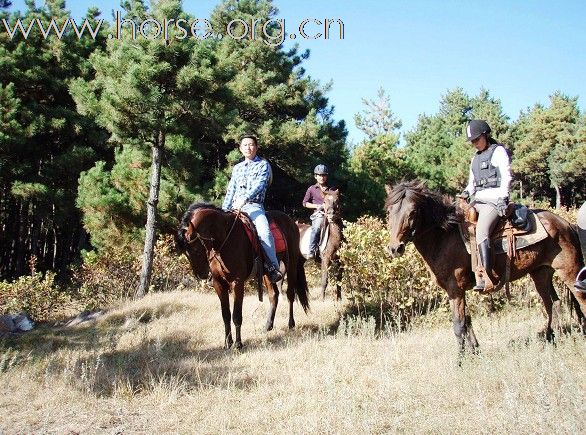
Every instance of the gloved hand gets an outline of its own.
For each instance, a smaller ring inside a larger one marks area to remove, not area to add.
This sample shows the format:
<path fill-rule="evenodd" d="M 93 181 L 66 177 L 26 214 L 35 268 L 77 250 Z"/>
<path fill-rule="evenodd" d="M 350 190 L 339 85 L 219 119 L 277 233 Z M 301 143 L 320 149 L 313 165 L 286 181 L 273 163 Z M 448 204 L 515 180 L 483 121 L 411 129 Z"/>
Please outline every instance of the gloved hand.
<path fill-rule="evenodd" d="M 242 207 L 246 202 L 246 200 L 242 198 L 238 198 L 233 201 L 232 209 L 238 210 L 242 208 Z"/>
<path fill-rule="evenodd" d="M 498 215 L 502 217 L 506 215 L 507 208 L 508 204 L 508 198 L 498 198 L 497 200 L 496 207 L 498 214 Z"/>
<path fill-rule="evenodd" d="M 320 204 L 316 209 L 317 212 L 323 211 L 324 209 L 324 205 L 322 204 Z"/>

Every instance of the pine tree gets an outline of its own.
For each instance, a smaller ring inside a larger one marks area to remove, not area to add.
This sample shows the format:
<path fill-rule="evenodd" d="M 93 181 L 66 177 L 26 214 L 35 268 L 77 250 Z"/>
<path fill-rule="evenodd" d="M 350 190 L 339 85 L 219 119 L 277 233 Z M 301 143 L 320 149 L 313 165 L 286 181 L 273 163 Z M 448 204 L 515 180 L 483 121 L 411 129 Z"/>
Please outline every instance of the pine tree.
<path fill-rule="evenodd" d="M 90 166 L 102 150 L 103 136 L 92 121 L 82 117 L 76 112 L 74 103 L 66 87 L 71 77 L 84 76 L 87 72 L 87 56 L 102 43 L 104 39 L 78 38 L 70 28 L 60 39 L 54 33 L 45 38 L 34 25 L 27 39 L 17 33 L 12 39 L 7 31 L 0 34 L 0 76 L 3 119 L 0 128 L 0 163 L 2 167 L 0 178 L 0 212 L 3 233 L 10 242 L 0 244 L 0 276 L 4 278 L 15 277 L 27 272 L 27 263 L 32 255 L 36 256 L 39 270 L 53 269 L 63 272 L 79 252 L 84 236 L 74 198 L 79 173 Z M 61 0 L 49 0 L 39 9 L 29 0 L 24 15 L 17 12 L 5 17 L 12 27 L 19 17 L 27 29 L 30 21 L 37 18 L 47 26 L 52 17 L 62 26 L 69 14 Z M 95 20 L 96 10 L 88 12 L 88 19 Z"/>
<path fill-rule="evenodd" d="M 526 186 L 525 190 L 535 197 L 552 199 L 558 209 L 563 203 L 563 192 L 571 182 L 571 173 L 565 170 L 568 160 L 577 145 L 577 133 L 580 114 L 577 104 L 577 97 L 571 98 L 558 92 L 550 96 L 550 104 L 547 108 L 537 104 L 529 111 L 521 115 L 515 126 L 515 135 L 517 139 L 514 148 L 513 168 L 517 173 Z"/>
<path fill-rule="evenodd" d="M 169 138 L 174 135 L 183 136 L 197 129 L 205 130 L 203 120 L 206 115 L 206 104 L 211 96 L 221 100 L 216 94 L 222 93 L 214 66 L 216 59 L 209 45 L 194 38 L 176 39 L 175 29 L 171 28 L 168 40 L 161 38 L 140 38 L 134 41 L 130 32 L 119 39 L 110 39 L 105 53 L 96 53 L 90 58 L 96 74 L 92 81 L 78 80 L 73 83 L 71 88 L 80 109 L 85 113 L 94 114 L 100 124 L 112 134 L 111 140 L 126 147 L 134 147 L 151 150 L 150 180 L 146 205 L 146 229 L 140 285 L 136 293 L 139 297 L 144 295 L 150 286 L 153 250 L 156 235 L 157 211 L 159 200 L 162 162 Z M 151 3 L 152 9 L 148 11 L 141 0 L 124 2 L 128 16 L 143 19 L 151 16 L 161 22 L 166 18 L 178 19 L 186 16 L 182 10 L 179 1 L 163 0 Z M 107 182 L 101 165 L 91 176 L 99 176 Z M 124 155 L 124 149 L 119 155 Z"/>

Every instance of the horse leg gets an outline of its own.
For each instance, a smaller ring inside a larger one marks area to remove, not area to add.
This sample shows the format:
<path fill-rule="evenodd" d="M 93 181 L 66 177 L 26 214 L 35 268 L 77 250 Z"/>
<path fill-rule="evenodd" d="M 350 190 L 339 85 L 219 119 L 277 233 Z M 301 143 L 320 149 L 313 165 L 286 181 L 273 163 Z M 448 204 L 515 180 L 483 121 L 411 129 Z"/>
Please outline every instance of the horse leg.
<path fill-rule="evenodd" d="M 551 343 L 554 339 L 554 331 L 552 327 L 552 323 L 559 331 L 561 325 L 559 323 L 559 308 L 560 302 L 553 286 L 552 279 L 554 270 L 548 266 L 543 266 L 529 273 L 542 300 L 547 318 L 544 330 L 546 340 Z M 554 320 L 554 312 L 555 314 L 555 323 Z"/>
<path fill-rule="evenodd" d="M 328 270 L 330 261 L 330 257 L 326 255 L 323 255 L 321 261 L 321 275 L 320 288 L 322 296 L 322 301 L 325 301 L 325 295 L 327 287 L 328 281 Z"/>
<path fill-rule="evenodd" d="M 453 319 L 453 326 L 458 345 L 460 356 L 462 356 L 465 350 L 465 342 L 467 342 L 473 353 L 477 353 L 478 343 L 473 330 L 471 322 L 471 317 L 467 314 L 465 296 L 463 290 L 460 294 L 450 299 L 450 304 L 452 309 Z"/>
<path fill-rule="evenodd" d="M 231 317 L 229 301 L 229 294 L 228 285 L 224 282 L 213 278 L 212 284 L 220 300 L 221 305 L 222 317 L 224 322 L 225 330 L 225 341 L 224 346 L 227 350 L 232 346 L 233 342 L 231 331 Z"/>
<path fill-rule="evenodd" d="M 270 282 L 265 275 L 264 280 L 265 287 L 267 288 L 269 299 L 270 305 L 266 323 L 266 331 L 269 331 L 273 329 L 275 316 L 278 303 L 279 292 L 275 284 Z"/>
<path fill-rule="evenodd" d="M 339 258 L 336 258 L 334 261 L 335 274 L 336 280 L 336 300 L 339 301 L 342 299 L 341 294 L 341 286 L 340 281 L 341 283 L 342 273 L 343 273 Z"/>
<path fill-rule="evenodd" d="M 243 301 L 244 293 L 244 282 L 238 280 L 233 283 L 234 297 L 234 304 L 232 318 L 233 322 L 235 326 L 236 336 L 236 340 L 234 344 L 236 349 L 241 349 L 243 346 L 241 338 L 242 312 Z"/>
<path fill-rule="evenodd" d="M 577 317 L 582 333 L 586 334 L 586 293 L 580 292 L 575 289 L 574 284 L 577 275 L 579 271 L 579 266 L 577 264 L 569 266 L 556 268 L 556 271 L 560 277 L 568 287 L 571 293 L 572 305 L 576 312 Z"/>

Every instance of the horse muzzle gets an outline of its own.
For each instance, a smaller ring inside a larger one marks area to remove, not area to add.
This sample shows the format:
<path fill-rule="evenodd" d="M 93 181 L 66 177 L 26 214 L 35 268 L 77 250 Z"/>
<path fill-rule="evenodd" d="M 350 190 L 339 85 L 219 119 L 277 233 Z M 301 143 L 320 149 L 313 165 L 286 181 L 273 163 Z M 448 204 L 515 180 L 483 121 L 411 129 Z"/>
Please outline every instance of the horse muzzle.
<path fill-rule="evenodd" d="M 393 258 L 399 257 L 403 255 L 405 251 L 405 244 L 404 242 L 400 242 L 396 245 L 390 245 L 387 247 L 387 251 L 389 255 Z"/>

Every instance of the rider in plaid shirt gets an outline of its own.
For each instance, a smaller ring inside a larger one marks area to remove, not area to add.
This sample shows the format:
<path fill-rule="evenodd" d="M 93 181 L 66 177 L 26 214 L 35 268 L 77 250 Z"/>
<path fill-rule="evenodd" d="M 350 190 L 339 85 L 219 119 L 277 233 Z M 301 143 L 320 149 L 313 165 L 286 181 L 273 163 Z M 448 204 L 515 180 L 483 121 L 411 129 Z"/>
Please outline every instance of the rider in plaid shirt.
<path fill-rule="evenodd" d="M 264 205 L 264 200 L 271 176 L 270 164 L 264 159 L 257 156 L 258 145 L 257 138 L 252 135 L 246 135 L 241 139 L 240 150 L 245 159 L 234 166 L 231 178 L 229 182 L 225 199 L 222 206 L 222 210 L 238 209 L 248 214 L 255 225 L 261 244 L 268 260 L 265 267 L 271 282 L 277 282 L 283 278 L 279 270 L 279 263 L 276 255 L 274 239 L 270 231 L 269 224 L 265 214 Z"/>

